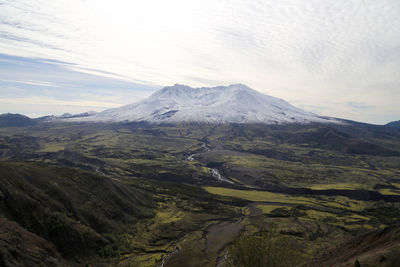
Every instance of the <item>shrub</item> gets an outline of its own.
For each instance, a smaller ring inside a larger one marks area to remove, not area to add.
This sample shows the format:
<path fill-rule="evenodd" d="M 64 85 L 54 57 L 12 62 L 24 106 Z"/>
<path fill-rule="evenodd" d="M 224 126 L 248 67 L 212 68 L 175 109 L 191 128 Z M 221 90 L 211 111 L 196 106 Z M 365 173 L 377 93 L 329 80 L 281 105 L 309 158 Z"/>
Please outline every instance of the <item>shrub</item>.
<path fill-rule="evenodd" d="M 245 235 L 234 243 L 229 251 L 227 262 L 227 266 L 232 267 L 246 267 L 250 266 L 255 267 L 283 267 L 296 266 L 302 263 L 304 259 L 299 251 L 298 246 L 293 240 L 279 234 L 276 227 L 273 226 L 269 231 L 263 231 L 250 235 Z"/>

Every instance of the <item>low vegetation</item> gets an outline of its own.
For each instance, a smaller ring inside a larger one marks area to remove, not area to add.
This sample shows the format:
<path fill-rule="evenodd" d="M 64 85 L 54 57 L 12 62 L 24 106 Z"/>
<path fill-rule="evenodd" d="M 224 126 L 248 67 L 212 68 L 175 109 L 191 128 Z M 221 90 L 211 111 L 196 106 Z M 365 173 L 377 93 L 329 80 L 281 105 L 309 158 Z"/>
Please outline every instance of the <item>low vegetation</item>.
<path fill-rule="evenodd" d="M 298 263 L 290 260 L 301 259 L 303 263 L 322 261 L 327 258 L 318 251 L 333 251 L 368 231 L 380 231 L 400 223 L 400 131 L 396 128 L 361 125 L 218 125 L 195 124 L 151 125 L 144 123 L 118 124 L 103 124 L 61 123 L 53 122 L 0 128 L 0 213 L 13 227 L 15 235 L 22 235 L 22 240 L 32 240 L 39 251 L 49 251 L 57 256 L 50 263 L 47 256 L 38 260 L 45 265 L 58 265 L 61 261 L 73 264 L 120 264 L 126 266 L 215 266 L 247 264 L 264 246 L 289 247 L 294 244 L 298 250 L 276 255 L 268 258 L 280 257 L 287 267 Z M 28 261 L 37 266 L 35 252 L 27 250 L 27 258 L 11 253 L 12 246 L 0 252 L 1 257 L 8 264 Z M 384 251 L 379 255 L 359 258 L 361 265 L 382 256 L 389 262 L 393 255 Z M 10 235 L 1 235 L 0 241 L 8 242 Z M 258 260 L 262 265 L 267 257 Z M 251 247 L 252 242 L 259 246 Z"/>
<path fill-rule="evenodd" d="M 251 266 L 258 267 L 270 266 L 273 267 L 283 267 L 298 266 L 304 263 L 304 259 L 302 253 L 298 249 L 296 241 L 285 236 L 280 235 L 275 226 L 272 226 L 267 232 L 266 230 L 252 234 L 243 234 L 241 238 L 237 239 L 233 244 L 229 250 L 229 252 L 226 266 L 243 267 Z"/>

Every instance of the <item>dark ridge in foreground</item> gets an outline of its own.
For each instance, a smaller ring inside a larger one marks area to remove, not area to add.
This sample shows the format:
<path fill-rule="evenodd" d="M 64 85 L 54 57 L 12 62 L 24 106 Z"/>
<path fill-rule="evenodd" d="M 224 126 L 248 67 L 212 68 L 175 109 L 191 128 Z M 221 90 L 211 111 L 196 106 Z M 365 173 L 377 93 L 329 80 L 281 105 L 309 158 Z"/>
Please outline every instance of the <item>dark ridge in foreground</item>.
<path fill-rule="evenodd" d="M 334 249 L 326 252 L 318 259 L 316 259 L 307 266 L 311 266 L 358 266 L 354 264 L 357 260 L 360 264 L 359 266 L 399 266 L 400 260 L 400 225 L 393 225 L 380 230 L 374 230 L 351 239 Z"/>
<path fill-rule="evenodd" d="M 53 244 L 39 236 L 26 230 L 17 223 L 4 218 L 0 218 L 0 266 L 65 266 L 67 265 Z"/>
<path fill-rule="evenodd" d="M 113 240 L 109 238 L 113 233 L 126 231 L 130 222 L 134 222 L 142 218 L 152 217 L 153 200 L 148 194 L 108 178 L 85 172 L 63 167 L 51 167 L 38 164 L 22 163 L 0 162 L 0 214 L 5 217 L 0 225 L 0 242 L 7 242 L 9 247 L 0 251 L 3 259 L 10 263 L 14 262 L 18 265 L 32 266 L 36 265 L 57 266 L 59 259 L 58 252 L 66 259 L 76 261 L 83 261 L 99 255 L 106 252 L 108 247 L 113 245 Z M 41 251 L 51 256 L 37 259 L 35 254 Z M 12 229 L 12 235 L 7 235 L 8 229 Z M 13 239 L 13 234 L 19 236 L 18 240 Z M 25 244 L 21 249 L 18 244 L 21 242 Z M 17 254 L 8 252 L 15 250 Z M 55 260 L 49 260 L 52 256 Z M 22 255 L 23 250 L 27 253 Z"/>

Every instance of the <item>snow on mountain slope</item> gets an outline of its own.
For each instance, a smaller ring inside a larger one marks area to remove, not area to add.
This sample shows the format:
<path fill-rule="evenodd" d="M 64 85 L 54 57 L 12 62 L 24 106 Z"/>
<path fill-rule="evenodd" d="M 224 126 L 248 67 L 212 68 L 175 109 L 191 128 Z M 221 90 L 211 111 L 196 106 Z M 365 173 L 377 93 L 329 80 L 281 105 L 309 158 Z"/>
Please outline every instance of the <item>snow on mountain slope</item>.
<path fill-rule="evenodd" d="M 109 109 L 89 117 L 73 119 L 83 121 L 104 121 L 108 122 L 131 121 L 146 121 L 154 123 L 173 122 L 196 122 L 219 123 L 261 123 L 272 124 L 281 123 L 338 122 L 333 119 L 325 118 L 309 112 L 304 111 L 293 106 L 281 99 L 262 94 L 242 84 L 238 84 L 208 88 L 193 88 L 184 85 L 176 84 L 176 85 L 162 88 L 144 100 L 117 108 Z"/>
<path fill-rule="evenodd" d="M 94 111 L 89 111 L 87 112 L 76 114 L 65 113 L 60 116 L 50 115 L 45 116 L 37 118 L 34 120 L 43 121 L 48 121 L 46 122 L 53 121 L 57 121 L 65 119 L 79 118 L 92 116 L 98 113 Z"/>

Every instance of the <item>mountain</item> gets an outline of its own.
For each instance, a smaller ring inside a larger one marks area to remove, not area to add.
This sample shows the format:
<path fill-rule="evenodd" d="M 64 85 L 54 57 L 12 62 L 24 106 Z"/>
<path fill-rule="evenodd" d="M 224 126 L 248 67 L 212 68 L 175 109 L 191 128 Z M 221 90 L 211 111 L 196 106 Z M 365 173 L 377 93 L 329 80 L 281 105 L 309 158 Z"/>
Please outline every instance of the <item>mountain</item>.
<path fill-rule="evenodd" d="M 4 114 L 1 114 L 0 117 L 0 127 L 18 127 L 35 125 L 36 124 L 35 120 L 29 118 L 29 117 L 19 114 L 15 114 L 8 113 Z"/>
<path fill-rule="evenodd" d="M 400 120 L 398 121 L 394 121 L 387 124 L 385 125 L 387 126 L 395 128 L 400 128 Z"/>
<path fill-rule="evenodd" d="M 78 118 L 92 116 L 98 113 L 94 111 L 89 111 L 87 112 L 76 114 L 65 113 L 60 116 L 50 115 L 40 117 L 36 119 L 35 120 L 47 122 L 51 121 L 55 121 L 63 119 Z"/>
<path fill-rule="evenodd" d="M 128 121 L 145 121 L 154 123 L 173 122 L 171 123 L 182 122 L 228 123 L 260 123 L 271 124 L 294 123 L 327 122 L 339 122 L 333 119 L 319 116 L 313 113 L 307 112 L 295 107 L 281 99 L 262 94 L 242 84 L 236 84 L 228 86 L 193 88 L 184 85 L 176 84 L 173 86 L 165 87 L 156 92 L 149 97 L 141 101 L 118 108 L 106 110 L 95 115 L 84 118 L 74 119 L 81 121 L 105 121 L 109 122 Z"/>

